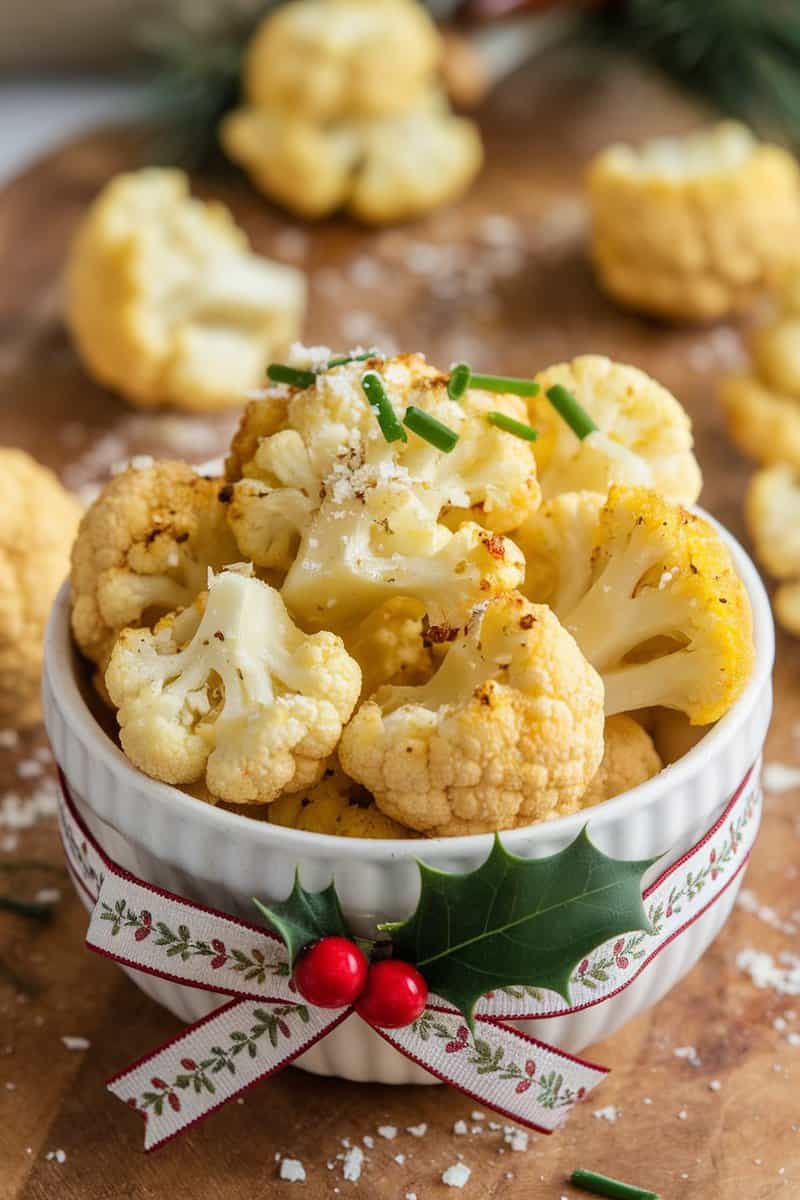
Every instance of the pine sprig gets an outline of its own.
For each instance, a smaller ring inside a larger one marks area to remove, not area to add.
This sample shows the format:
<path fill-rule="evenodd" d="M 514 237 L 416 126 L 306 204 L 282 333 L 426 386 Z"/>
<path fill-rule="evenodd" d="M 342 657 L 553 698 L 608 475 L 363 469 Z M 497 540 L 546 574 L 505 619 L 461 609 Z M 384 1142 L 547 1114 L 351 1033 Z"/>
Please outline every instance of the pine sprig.
<path fill-rule="evenodd" d="M 706 97 L 726 114 L 743 118 L 764 132 L 781 134 L 794 141 L 800 141 L 800 10 L 793 0 L 650 0 L 627 0 L 621 5 L 610 5 L 588 19 L 585 29 L 588 36 L 617 47 L 628 47 L 692 90 Z"/>

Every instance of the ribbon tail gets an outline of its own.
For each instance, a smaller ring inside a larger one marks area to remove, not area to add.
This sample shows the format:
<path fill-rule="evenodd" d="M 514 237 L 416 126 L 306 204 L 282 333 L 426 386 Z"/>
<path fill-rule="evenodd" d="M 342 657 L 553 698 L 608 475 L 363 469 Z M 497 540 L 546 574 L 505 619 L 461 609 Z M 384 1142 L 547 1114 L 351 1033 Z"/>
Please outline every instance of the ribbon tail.
<path fill-rule="evenodd" d="M 583 1100 L 603 1080 L 608 1070 L 539 1041 L 506 1024 L 492 1019 L 477 1017 L 475 1035 L 470 1034 L 461 1014 L 453 1009 L 429 1008 L 414 1025 L 400 1030 L 375 1029 L 383 1038 L 412 1061 L 486 1107 L 519 1124 L 541 1133 L 551 1134 L 562 1124 L 575 1104 Z"/>
<path fill-rule="evenodd" d="M 107 1082 L 108 1091 L 144 1116 L 146 1122 L 145 1151 L 156 1149 L 262 1080 L 290 1064 L 348 1016 L 351 1009 L 325 1010 L 268 1001 L 255 1002 L 235 999 L 216 1010 Z"/>

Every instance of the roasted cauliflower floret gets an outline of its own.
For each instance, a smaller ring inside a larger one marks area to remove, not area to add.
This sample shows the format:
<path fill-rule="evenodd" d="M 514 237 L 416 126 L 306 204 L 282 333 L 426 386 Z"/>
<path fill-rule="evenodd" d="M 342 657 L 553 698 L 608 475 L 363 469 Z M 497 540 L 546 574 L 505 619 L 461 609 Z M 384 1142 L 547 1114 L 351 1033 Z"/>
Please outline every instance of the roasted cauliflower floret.
<path fill-rule="evenodd" d="M 148 169 L 116 177 L 93 203 L 72 244 L 67 269 L 66 319 L 83 360 L 95 378 L 141 406 L 170 405 L 199 411 L 241 404 L 244 393 L 260 382 L 269 359 L 296 335 L 305 306 L 305 282 L 301 273 L 253 254 L 226 207 L 190 198 L 186 175 L 176 170 Z"/>
<path fill-rule="evenodd" d="M 305 532 L 281 593 L 292 614 L 310 628 L 344 630 L 393 597 L 411 597 L 421 602 L 431 626 L 460 626 L 475 603 L 517 586 L 525 572 L 522 556 L 513 542 L 472 522 L 464 522 L 455 534 L 438 521 L 442 498 L 436 487 L 411 480 L 406 473 L 388 466 L 377 474 L 366 467 L 339 477 Z"/>
<path fill-rule="evenodd" d="M 744 306 L 784 260 L 800 229 L 800 175 L 794 157 L 780 147 L 759 143 L 743 125 L 727 121 L 683 138 L 655 139 L 638 150 L 622 145 L 612 146 L 594 158 L 588 173 L 588 191 L 593 223 L 592 256 L 600 282 L 617 301 L 636 309 L 673 319 L 715 319 Z"/>
<path fill-rule="evenodd" d="M 520 421 L 528 419 L 524 402 L 517 397 L 469 390 L 458 403 L 447 397 L 447 378 L 415 353 L 382 360 L 352 361 L 329 370 L 320 370 L 311 386 L 294 391 L 287 403 L 272 389 L 246 410 L 227 465 L 228 478 L 235 483 L 228 516 L 243 555 L 262 566 L 287 570 L 294 560 L 301 535 L 327 492 L 338 494 L 352 471 L 364 465 L 379 472 L 397 465 L 413 480 L 434 489 L 441 498 L 441 521 L 453 529 L 470 517 L 492 532 L 503 533 L 518 526 L 541 500 L 532 445 L 489 423 L 486 415 L 494 409 Z M 361 383 L 367 371 L 379 373 L 396 415 L 400 420 L 409 405 L 421 409 L 459 434 L 455 448 L 447 455 L 408 429 L 406 441 L 386 442 Z"/>
<path fill-rule="evenodd" d="M 744 456 L 766 465 L 784 462 L 800 467 L 800 397 L 775 392 L 752 375 L 741 374 L 724 377 L 719 385 L 719 395 L 730 437 Z"/>
<path fill-rule="evenodd" d="M 782 626 L 795 635 L 800 635 L 800 469 L 786 464 L 780 464 L 756 472 L 749 485 L 745 509 L 747 524 L 755 545 L 756 555 L 771 576 L 782 581 L 773 598 L 775 613 Z"/>
<path fill-rule="evenodd" d="M 115 644 L 105 678 L 109 694 L 118 711 L 121 744 L 130 760 L 145 773 L 172 784 L 204 782 L 213 797 L 237 804 L 268 804 L 284 792 L 300 791 L 318 782 L 357 701 L 361 684 L 360 670 L 337 636 L 324 631 L 308 637 L 293 624 L 277 590 L 238 570 L 227 570 L 211 578 L 208 590 L 191 607 L 161 620 L 154 630 L 125 629 Z"/>
<path fill-rule="evenodd" d="M 707 724 L 720 718 L 738 698 L 750 674 L 753 660 L 752 625 L 748 598 L 723 542 L 710 523 L 666 501 L 649 489 L 612 487 L 605 503 L 592 493 L 559 496 L 546 504 L 516 534 L 529 565 L 525 588 L 533 601 L 550 604 L 590 662 L 604 678 L 606 715 L 658 705 L 683 710 L 694 724 Z"/>
<path fill-rule="evenodd" d="M 388 115 L 404 109 L 428 86 L 438 66 L 441 50 L 440 37 L 426 10 L 415 0 L 294 0 L 266 16 L 248 45 L 243 68 L 244 92 L 250 104 L 262 108 L 283 110 L 323 122 L 349 117 Z"/>
<path fill-rule="evenodd" d="M 753 361 L 759 375 L 766 385 L 795 399 L 800 405 L 800 313 L 784 313 L 758 327 L 752 335 L 750 345 Z"/>
<path fill-rule="evenodd" d="M 435 653 L 437 647 L 446 646 L 455 634 L 456 630 L 431 627 L 425 618 L 424 606 L 420 601 L 405 597 L 396 597 L 378 607 L 350 630 L 344 630 L 343 639 L 349 653 L 358 662 L 362 672 L 362 695 L 367 697 L 384 684 L 419 684 L 427 681 L 433 673 L 437 659 Z"/>
<path fill-rule="evenodd" d="M 516 592 L 481 605 L 450 648 L 434 677 L 421 687 L 386 687 L 361 706 L 343 734 L 339 753 L 343 769 L 371 791 L 381 812 L 414 830 L 436 837 L 507 829 L 575 811 L 603 756 L 603 698 L 601 681 L 549 609 L 529 603 Z"/>
<path fill-rule="evenodd" d="M 483 151 L 479 132 L 473 122 L 453 114 L 444 95 L 432 89 L 403 112 L 391 116 L 349 118 L 321 124 L 292 111 L 250 106 L 241 107 L 226 115 L 220 126 L 220 137 L 227 155 L 245 170 L 258 190 L 305 219 L 319 219 L 343 208 L 364 223 L 381 224 L 411 219 L 454 200 L 466 190 L 482 166 Z"/>
<path fill-rule="evenodd" d="M 581 801 L 581 808 L 593 806 L 631 789 L 653 777 L 662 769 L 662 763 L 650 736 L 637 721 L 623 713 L 606 719 L 604 733 L 604 750 L 602 762 Z"/>
<path fill-rule="evenodd" d="M 104 667 L 116 636 L 124 627 L 150 623 L 179 607 L 190 604 L 206 584 L 208 568 L 217 569 L 241 557 L 226 522 L 224 503 L 219 498 L 224 481 L 201 477 L 186 463 L 166 461 L 144 468 L 131 467 L 110 481 L 84 516 L 72 552 L 72 629 L 79 647 L 87 657 Z"/>
<path fill-rule="evenodd" d="M 588 355 L 550 367 L 536 376 L 541 392 L 529 401 L 530 421 L 540 432 L 535 450 L 543 496 L 582 490 L 606 493 L 612 483 L 655 488 L 665 499 L 684 504 L 694 504 L 700 492 L 703 478 L 693 452 L 691 420 L 673 395 L 639 369 L 596 355 Z M 546 391 L 557 384 L 570 391 L 599 428 L 581 440 L 548 402 Z"/>
<path fill-rule="evenodd" d="M 296 829 L 323 834 L 374 839 L 406 838 L 412 835 L 405 827 L 392 820 L 380 811 L 367 791 L 344 774 L 338 764 L 326 768 L 323 779 L 310 790 L 281 797 L 268 808 L 270 822 Z"/>
<path fill-rule="evenodd" d="M 22 727 L 35 723 L 40 717 L 39 691 L 45 625 L 55 594 L 68 573 L 70 548 L 80 520 L 80 506 L 51 472 L 23 451 L 7 447 L 0 447 L 0 673 L 0 727 Z"/>

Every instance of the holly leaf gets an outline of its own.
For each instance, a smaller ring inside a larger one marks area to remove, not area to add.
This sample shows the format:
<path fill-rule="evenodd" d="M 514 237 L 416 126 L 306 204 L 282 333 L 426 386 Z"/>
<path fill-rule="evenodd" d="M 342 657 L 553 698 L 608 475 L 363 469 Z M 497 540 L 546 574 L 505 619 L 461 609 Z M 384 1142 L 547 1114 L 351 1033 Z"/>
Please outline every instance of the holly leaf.
<path fill-rule="evenodd" d="M 447 874 L 418 861 L 421 878 L 421 895 L 415 914 L 405 922 L 382 926 L 390 935 L 397 956 L 417 966 L 431 990 L 460 1009 L 471 1026 L 475 1002 L 487 992 L 513 986 L 547 988 L 569 1000 L 568 981 L 579 962 L 608 939 L 634 930 L 651 931 L 641 898 L 641 876 L 657 860 L 626 861 L 609 858 L 593 845 L 585 827 L 568 847 L 549 857 L 530 860 L 511 855 L 496 835 L 491 854 L 479 868 L 467 874 Z"/>
<path fill-rule="evenodd" d="M 254 897 L 253 903 L 285 942 L 288 951 L 289 965 L 293 969 L 298 955 L 308 946 L 325 936 L 333 935 L 349 937 L 334 882 L 321 892 L 310 892 L 303 889 L 296 871 L 293 890 L 287 899 L 267 906 Z"/>

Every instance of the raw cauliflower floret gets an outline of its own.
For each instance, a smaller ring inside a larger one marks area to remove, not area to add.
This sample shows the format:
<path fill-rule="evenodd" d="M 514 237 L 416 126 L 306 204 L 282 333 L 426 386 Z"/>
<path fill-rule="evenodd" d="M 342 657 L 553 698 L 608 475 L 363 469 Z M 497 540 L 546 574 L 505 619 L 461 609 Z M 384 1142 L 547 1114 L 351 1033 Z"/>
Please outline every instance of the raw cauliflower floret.
<path fill-rule="evenodd" d="M 724 377 L 719 385 L 719 397 L 724 412 L 729 435 L 743 455 L 765 465 L 787 462 L 800 468 L 800 398 L 776 392 L 752 375 L 741 374 Z"/>
<path fill-rule="evenodd" d="M 753 663 L 752 621 L 748 598 L 721 537 L 707 521 L 665 501 L 651 489 L 612 487 L 606 501 L 592 493 L 554 497 L 516 533 L 527 561 L 525 592 L 536 602 L 549 604 L 604 680 L 606 715 L 659 705 L 683 710 L 694 724 L 707 724 L 720 718 L 737 699 L 747 682 Z"/>
<path fill-rule="evenodd" d="M 550 367 L 536 376 L 541 392 L 529 401 L 530 421 L 540 432 L 535 450 L 543 496 L 550 497 L 559 493 L 583 490 L 606 493 L 612 483 L 652 487 L 668 500 L 688 505 L 696 501 L 703 484 L 700 469 L 694 455 L 691 422 L 686 412 L 671 393 L 636 367 L 620 364 L 600 355 L 587 355 Z M 556 384 L 568 388 L 599 429 L 580 440 L 547 400 L 546 391 Z"/>
<path fill-rule="evenodd" d="M 55 476 L 22 450 L 0 446 L 0 655 L 0 727 L 22 727 L 35 723 L 40 717 L 39 691 L 45 625 L 55 594 L 68 573 L 70 548 L 77 529 L 81 511 L 79 504 L 61 485 Z"/>
<path fill-rule="evenodd" d="M 438 521 L 442 498 L 436 487 L 413 480 L 389 463 L 376 473 L 367 468 L 339 477 L 306 530 L 281 592 L 291 613 L 307 627 L 343 631 L 393 597 L 411 597 L 421 602 L 431 626 L 451 628 L 462 624 L 475 603 L 517 586 L 523 577 L 524 561 L 515 543 L 472 522 L 463 522 L 455 534 Z"/>
<path fill-rule="evenodd" d="M 800 230 L 800 175 L 794 157 L 782 148 L 758 142 L 745 126 L 727 121 L 681 138 L 655 139 L 638 150 L 622 145 L 611 146 L 593 159 L 588 172 L 588 192 L 593 224 L 592 255 L 600 282 L 615 299 L 632 308 L 674 319 L 715 319 L 745 306 L 785 259 Z"/>
<path fill-rule="evenodd" d="M 429 682 L 419 687 L 385 687 L 359 708 L 343 735 L 339 751 L 342 768 L 371 791 L 381 812 L 409 827 L 431 836 L 449 836 L 507 829 L 574 812 L 603 756 L 603 688 L 599 678 L 549 608 L 532 604 L 513 592 L 478 607 Z"/>
<path fill-rule="evenodd" d="M 412 219 L 454 200 L 466 190 L 482 166 L 483 152 L 479 130 L 470 120 L 453 114 L 444 94 L 433 88 L 402 113 L 381 117 L 357 117 L 328 122 L 315 122 L 296 112 L 251 106 L 240 107 L 227 114 L 220 125 L 220 138 L 227 155 L 245 170 L 258 190 L 305 219 L 318 219 L 344 209 L 363 222 L 381 224 Z"/>
<path fill-rule="evenodd" d="M 428 86 L 439 64 L 442 43 L 431 17 L 416 0 L 294 0 L 266 16 L 248 45 L 243 68 L 244 93 L 249 103 L 260 108 L 277 109 L 325 122 L 346 117 L 388 115 L 406 108 Z"/>
<path fill-rule="evenodd" d="M 773 604 L 779 623 L 791 633 L 800 636 L 800 475 L 797 468 L 786 464 L 779 464 L 756 472 L 750 483 L 746 499 L 745 514 L 749 530 L 754 542 L 757 557 L 769 573 L 781 582 L 773 598 Z"/>
<path fill-rule="evenodd" d="M 369 793 L 347 776 L 335 762 L 327 768 L 321 781 L 308 791 L 283 796 L 270 805 L 267 815 L 272 823 L 310 832 L 347 837 L 358 837 L 374 839 L 407 838 L 411 835 L 408 829 L 388 817 L 378 809 Z"/>
<path fill-rule="evenodd" d="M 292 564 L 302 534 L 324 495 L 340 488 L 341 480 L 363 465 L 379 471 L 398 465 L 410 478 L 435 489 L 441 498 L 441 521 L 453 529 L 470 517 L 492 532 L 503 533 L 518 526 L 541 500 L 532 445 L 489 423 L 486 415 L 494 409 L 522 422 L 528 418 L 524 402 L 519 397 L 469 390 L 458 403 L 447 397 L 447 377 L 417 354 L 354 361 L 317 373 L 313 386 L 295 390 L 288 401 L 272 390 L 249 406 L 243 417 L 226 470 L 235 488 L 228 516 L 243 555 L 259 565 L 287 570 Z M 407 429 L 407 441 L 386 442 L 361 383 L 367 371 L 379 372 L 397 417 L 401 420 L 409 404 L 423 410 L 459 434 L 454 450 L 446 454 Z"/>
<path fill-rule="evenodd" d="M 244 393 L 259 383 L 272 356 L 287 345 L 298 331 L 305 305 L 305 282 L 302 273 L 251 253 L 247 239 L 224 206 L 190 198 L 188 179 L 181 171 L 150 168 L 116 177 L 93 203 L 72 244 L 66 273 L 66 318 L 81 356 L 95 378 L 141 406 L 170 405 L 193 410 L 217 409 L 241 404 Z"/>
<path fill-rule="evenodd" d="M 662 762 L 650 736 L 637 721 L 624 713 L 607 718 L 604 730 L 604 750 L 602 762 L 581 801 L 581 808 L 589 807 L 610 799 L 635 787 L 658 774 L 662 768 Z"/>
<path fill-rule="evenodd" d="M 361 673 L 337 636 L 324 631 L 308 637 L 293 624 L 277 590 L 237 569 L 211 576 L 208 590 L 189 608 L 161 620 L 153 630 L 127 629 L 117 639 L 105 677 L 109 694 L 118 711 L 121 744 L 130 760 L 148 775 L 172 784 L 204 782 L 213 797 L 237 804 L 267 804 L 283 793 L 302 790 L 317 783 L 359 696 Z"/>
<path fill-rule="evenodd" d="M 131 467 L 108 482 L 83 518 L 72 552 L 72 629 L 82 653 L 104 667 L 117 634 L 125 627 L 149 623 L 179 607 L 189 605 L 206 585 L 208 568 L 217 569 L 241 557 L 226 522 L 225 505 L 220 499 L 224 481 L 200 476 L 186 463 L 165 460 L 148 467 Z"/>

